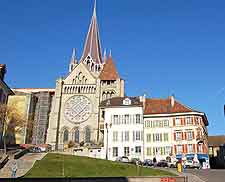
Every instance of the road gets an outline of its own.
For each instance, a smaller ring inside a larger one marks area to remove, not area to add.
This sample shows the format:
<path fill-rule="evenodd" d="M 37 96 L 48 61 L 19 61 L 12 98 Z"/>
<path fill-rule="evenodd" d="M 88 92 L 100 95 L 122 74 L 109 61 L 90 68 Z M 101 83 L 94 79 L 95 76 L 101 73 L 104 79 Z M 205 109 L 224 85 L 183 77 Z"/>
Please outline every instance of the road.
<path fill-rule="evenodd" d="M 187 169 L 187 172 L 186 173 L 192 174 L 200 178 L 202 181 L 207 182 L 225 182 L 225 171 L 224 169 L 218 170 L 220 169 L 209 169 L 203 170 L 191 169 Z M 189 181 L 191 182 L 190 179 Z"/>

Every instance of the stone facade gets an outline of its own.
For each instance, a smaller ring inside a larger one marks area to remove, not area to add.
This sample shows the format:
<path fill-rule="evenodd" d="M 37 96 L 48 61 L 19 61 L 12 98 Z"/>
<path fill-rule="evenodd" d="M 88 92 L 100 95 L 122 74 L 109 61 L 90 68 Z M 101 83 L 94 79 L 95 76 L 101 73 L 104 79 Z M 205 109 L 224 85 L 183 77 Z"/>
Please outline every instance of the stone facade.
<path fill-rule="evenodd" d="M 79 62 L 77 60 L 75 56 L 75 49 L 73 52 L 70 65 L 69 66 L 69 72 L 67 76 L 63 78 L 59 78 L 56 83 L 55 95 L 53 99 L 49 122 L 49 126 L 47 136 L 47 143 L 52 145 L 55 149 L 61 149 L 70 142 L 79 143 L 83 142 L 86 143 L 98 143 L 103 141 L 103 133 L 100 132 L 100 112 L 99 105 L 101 101 L 107 98 L 122 96 L 124 95 L 124 82 L 119 76 L 117 72 L 111 56 L 111 54 L 108 59 L 105 55 L 104 61 L 101 55 L 101 49 L 95 8 L 94 11 L 84 47 L 83 54 Z"/>

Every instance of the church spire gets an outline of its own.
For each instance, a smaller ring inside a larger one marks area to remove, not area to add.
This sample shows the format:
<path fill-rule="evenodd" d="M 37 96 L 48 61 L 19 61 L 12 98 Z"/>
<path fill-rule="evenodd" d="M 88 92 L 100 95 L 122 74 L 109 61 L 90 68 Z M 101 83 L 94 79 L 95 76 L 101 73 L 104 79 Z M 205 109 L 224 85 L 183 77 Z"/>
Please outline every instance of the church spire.
<path fill-rule="evenodd" d="M 84 48 L 81 60 L 83 61 L 89 54 L 93 60 L 93 61 L 97 63 L 97 64 L 101 64 L 102 63 L 101 46 L 99 32 L 97 21 L 96 10 L 96 0 L 95 1 L 92 18 L 91 21 L 86 39 Z"/>

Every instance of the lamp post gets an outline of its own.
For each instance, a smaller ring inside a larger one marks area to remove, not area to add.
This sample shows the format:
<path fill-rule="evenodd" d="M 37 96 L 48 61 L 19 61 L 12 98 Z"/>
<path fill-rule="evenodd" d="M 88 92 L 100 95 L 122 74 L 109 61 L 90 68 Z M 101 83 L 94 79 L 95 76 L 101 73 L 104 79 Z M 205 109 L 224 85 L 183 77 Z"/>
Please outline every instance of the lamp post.
<path fill-rule="evenodd" d="M 113 125 L 111 124 L 106 123 L 105 126 L 107 134 L 106 148 L 106 160 L 108 160 L 108 128 L 109 130 L 108 126 L 111 127 Z"/>

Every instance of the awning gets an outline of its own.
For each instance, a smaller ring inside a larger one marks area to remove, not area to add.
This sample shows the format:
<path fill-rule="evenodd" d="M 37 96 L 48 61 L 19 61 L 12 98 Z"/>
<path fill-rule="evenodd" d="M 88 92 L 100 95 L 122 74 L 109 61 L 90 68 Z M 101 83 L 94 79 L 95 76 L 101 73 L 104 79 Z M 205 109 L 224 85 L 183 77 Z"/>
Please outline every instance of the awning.
<path fill-rule="evenodd" d="M 190 158 L 189 159 L 191 158 L 192 160 L 195 156 L 195 154 L 186 154 L 186 158 Z"/>
<path fill-rule="evenodd" d="M 204 159 L 208 160 L 209 158 L 208 154 L 197 154 L 197 158 L 200 159 Z"/>
<path fill-rule="evenodd" d="M 176 157 L 176 159 L 182 159 L 182 154 L 177 154 Z"/>

